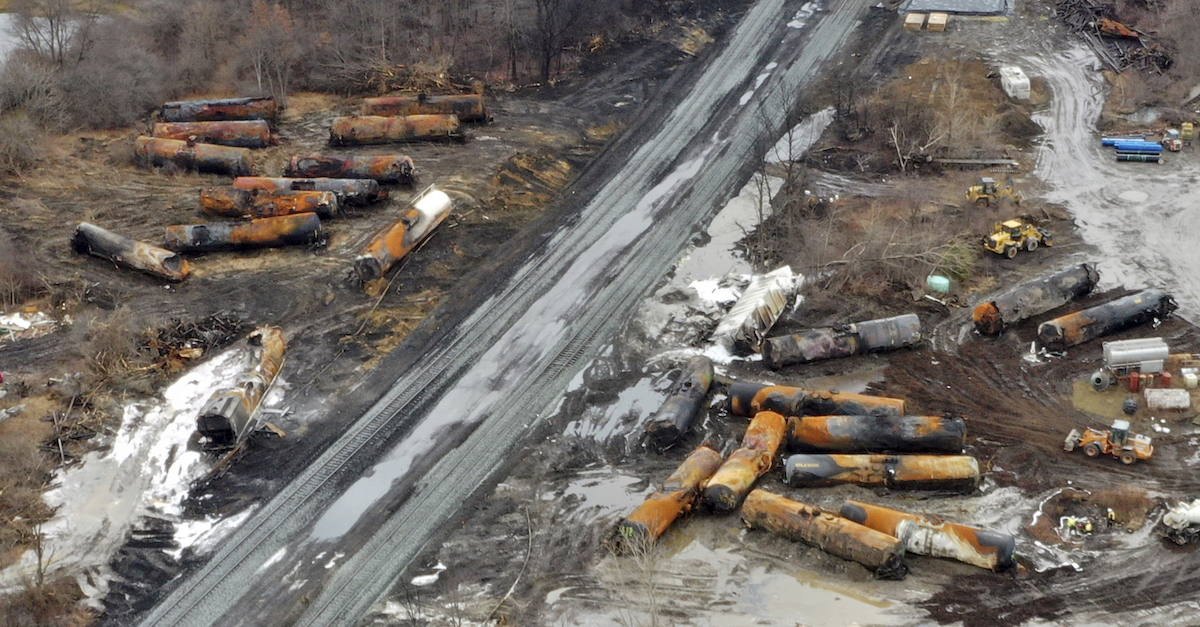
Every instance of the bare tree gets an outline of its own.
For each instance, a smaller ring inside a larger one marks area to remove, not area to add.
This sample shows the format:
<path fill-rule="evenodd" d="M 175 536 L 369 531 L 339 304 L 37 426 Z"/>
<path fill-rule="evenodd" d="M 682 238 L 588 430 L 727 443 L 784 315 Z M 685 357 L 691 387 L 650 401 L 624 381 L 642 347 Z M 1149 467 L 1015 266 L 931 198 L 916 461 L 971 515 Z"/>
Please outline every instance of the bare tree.
<path fill-rule="evenodd" d="M 271 94 L 281 101 L 285 101 L 294 67 L 299 58 L 300 50 L 296 40 L 296 28 L 288 10 L 278 4 L 268 5 L 262 0 L 254 0 L 248 27 L 240 40 L 240 47 L 254 75 L 259 92 Z"/>
<path fill-rule="evenodd" d="M 571 33 L 583 12 L 578 0 L 535 0 L 536 14 L 535 21 L 541 78 L 544 82 L 550 79 L 554 65 L 561 57 Z"/>
<path fill-rule="evenodd" d="M 13 0 L 10 7 L 14 15 L 11 32 L 24 48 L 57 66 L 61 66 L 73 58 L 77 61 L 87 51 L 89 30 L 96 20 L 96 13 L 79 9 L 78 3 L 68 0 Z"/>

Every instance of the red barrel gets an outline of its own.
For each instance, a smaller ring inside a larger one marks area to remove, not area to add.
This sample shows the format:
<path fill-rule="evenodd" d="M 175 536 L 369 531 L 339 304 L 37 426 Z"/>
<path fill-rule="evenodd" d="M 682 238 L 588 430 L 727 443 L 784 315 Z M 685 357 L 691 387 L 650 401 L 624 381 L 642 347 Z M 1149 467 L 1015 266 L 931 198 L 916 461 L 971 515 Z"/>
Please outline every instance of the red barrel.
<path fill-rule="evenodd" d="M 1165 388 L 1172 388 L 1172 376 L 1169 371 L 1162 372 L 1160 377 L 1161 383 L 1160 387 Z"/>
<path fill-rule="evenodd" d="M 1141 375 L 1138 373 L 1134 373 L 1129 376 L 1129 388 L 1130 392 L 1138 392 L 1140 388 L 1141 379 Z"/>

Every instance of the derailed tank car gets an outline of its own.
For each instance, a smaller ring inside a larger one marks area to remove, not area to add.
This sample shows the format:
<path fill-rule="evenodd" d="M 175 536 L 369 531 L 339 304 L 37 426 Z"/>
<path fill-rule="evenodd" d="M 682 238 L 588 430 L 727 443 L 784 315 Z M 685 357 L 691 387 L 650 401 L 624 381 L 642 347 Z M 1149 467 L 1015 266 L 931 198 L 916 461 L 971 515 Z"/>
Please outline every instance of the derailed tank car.
<path fill-rule="evenodd" d="M 617 537 L 623 549 L 630 551 L 636 551 L 655 541 L 682 515 L 691 510 L 700 494 L 700 488 L 722 463 L 722 458 L 718 452 L 707 446 L 702 445 L 693 451 L 677 469 L 664 482 L 658 491 L 653 493 L 632 513 L 617 524 Z"/>
<path fill-rule="evenodd" d="M 293 156 L 285 172 L 285 177 L 372 179 L 382 184 L 401 184 L 410 185 L 416 180 L 416 170 L 412 159 L 404 155 L 358 155 L 341 157 L 331 156 L 310 155 L 308 156 Z"/>
<path fill-rule="evenodd" d="M 786 442 L 790 451 L 803 451 L 852 453 L 865 452 L 929 453 L 961 454 L 965 442 L 966 426 L 964 418 L 953 416 L 917 416 L 871 415 L 861 416 L 834 415 L 822 416 L 789 417 Z"/>
<path fill-rule="evenodd" d="M 168 249 L 184 252 L 205 252 L 221 250 L 287 246 L 292 245 L 320 245 L 324 240 L 324 235 L 319 217 L 313 213 L 297 214 L 251 220 L 168 226 L 166 230 L 165 243 Z"/>
<path fill-rule="evenodd" d="M 79 224 L 71 241 L 73 249 L 80 254 L 87 254 L 107 259 L 124 266 L 172 281 L 181 281 L 190 274 L 191 268 L 189 262 L 176 252 L 164 249 L 117 234 L 89 223 L 84 222 Z"/>
<path fill-rule="evenodd" d="M 657 412 L 651 416 L 645 431 L 651 441 L 659 450 L 664 450 L 676 444 L 690 428 L 694 418 L 702 407 L 713 379 L 713 365 L 711 360 L 703 356 L 698 356 L 691 359 L 682 370 L 679 378 L 671 388 L 669 395 Z"/>
<path fill-rule="evenodd" d="M 973 312 L 973 318 L 976 329 L 982 334 L 997 335 L 1005 328 L 1023 320 L 1046 312 L 1089 294 L 1099 280 L 1099 275 L 1092 264 L 1080 264 L 1062 271 L 1018 286 L 976 306 Z"/>
<path fill-rule="evenodd" d="M 859 354 L 914 346 L 922 340 L 919 317 L 915 314 L 907 314 L 899 316 L 811 330 L 798 334 L 769 338 L 763 343 L 762 352 L 765 365 L 772 369 L 778 369 L 790 365 L 843 357 Z"/>
<path fill-rule="evenodd" d="M 847 483 L 896 489 L 949 491 L 967 493 L 975 491 L 980 484 L 980 465 L 974 457 L 962 455 L 896 455 L 874 454 L 797 454 L 787 457 L 784 465 L 786 482 L 793 487 L 814 487 Z"/>
<path fill-rule="evenodd" d="M 208 438 L 211 445 L 219 447 L 235 445 L 249 435 L 254 425 L 252 421 L 264 396 L 277 377 L 282 366 L 286 345 L 282 328 L 269 326 L 256 329 L 249 335 L 248 340 L 252 348 L 252 367 L 243 374 L 235 386 L 215 392 L 203 406 L 197 420 L 197 428 L 201 436 Z"/>
<path fill-rule="evenodd" d="M 848 499 L 841 508 L 840 513 L 842 517 L 897 538 L 903 543 L 906 550 L 915 554 L 954 559 L 983 568 L 1002 570 L 1012 566 L 1016 547 L 1015 538 L 1010 534 L 995 532 L 944 521 L 932 516 L 910 513 Z"/>
<path fill-rule="evenodd" d="M 742 382 L 735 382 L 729 389 L 730 409 L 734 415 L 750 417 L 761 411 L 773 411 L 789 416 L 846 414 L 859 415 L 884 413 L 905 414 L 906 404 L 902 399 L 820 390 L 809 390 L 801 388 Z"/>
<path fill-rule="evenodd" d="M 1044 322 L 1038 327 L 1037 344 L 1046 350 L 1059 351 L 1116 332 L 1145 323 L 1166 318 L 1178 307 L 1171 296 L 1157 289 L 1150 289 Z"/>
<path fill-rule="evenodd" d="M 810 505 L 788 499 L 761 489 L 755 489 L 746 498 L 741 511 L 743 521 L 749 528 L 760 528 L 779 536 L 813 545 L 835 556 L 859 563 L 873 571 L 879 579 L 901 579 L 909 572 L 903 561 L 906 549 L 899 539 Z"/>

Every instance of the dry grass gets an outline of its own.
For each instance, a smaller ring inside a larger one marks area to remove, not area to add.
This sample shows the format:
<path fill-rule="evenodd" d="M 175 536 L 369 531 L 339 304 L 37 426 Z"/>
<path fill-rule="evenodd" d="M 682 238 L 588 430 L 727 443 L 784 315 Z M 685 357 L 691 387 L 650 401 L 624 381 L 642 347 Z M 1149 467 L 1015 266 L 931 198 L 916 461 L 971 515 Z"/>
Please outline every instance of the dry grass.
<path fill-rule="evenodd" d="M 1153 506 L 1153 502 L 1148 493 L 1141 489 L 1130 485 L 1125 485 L 1118 488 L 1107 489 L 1095 492 L 1090 499 L 1099 506 L 1112 509 L 1116 514 L 1118 523 L 1134 530 L 1141 528 Z"/>
<path fill-rule="evenodd" d="M 0 562 L 0 566 L 6 565 L 18 556 L 33 537 L 34 527 L 49 518 L 51 511 L 42 499 L 42 492 L 51 467 L 46 455 L 41 450 L 41 446 L 53 433 L 53 427 L 48 423 L 41 421 L 41 417 L 54 409 L 55 403 L 47 397 L 21 399 L 17 401 L 11 393 L 3 401 L 4 408 L 20 403 L 25 405 L 24 411 L 0 424 L 0 522 L 0 544 L 4 557 Z"/>
<path fill-rule="evenodd" d="M 18 592 L 0 598 L 0 619 L 5 627 L 82 627 L 93 623 L 97 617 L 90 611 L 76 605 L 83 595 L 78 585 L 73 578 L 65 576 L 51 578 L 40 585 L 28 581 Z"/>
<path fill-rule="evenodd" d="M 493 196 L 491 205 L 506 210 L 539 210 L 545 207 L 559 190 L 566 186 L 572 173 L 571 165 L 548 150 L 541 149 L 533 152 L 522 151 L 516 154 L 500 167 L 492 181 Z"/>

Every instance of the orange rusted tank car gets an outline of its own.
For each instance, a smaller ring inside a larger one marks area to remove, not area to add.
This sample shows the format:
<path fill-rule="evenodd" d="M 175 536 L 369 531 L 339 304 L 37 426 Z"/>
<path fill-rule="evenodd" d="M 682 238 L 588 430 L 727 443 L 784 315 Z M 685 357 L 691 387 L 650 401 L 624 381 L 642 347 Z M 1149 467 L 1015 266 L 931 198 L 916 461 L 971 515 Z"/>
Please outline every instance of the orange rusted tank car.
<path fill-rule="evenodd" d="M 363 254 L 354 260 L 354 269 L 360 280 L 365 283 L 384 276 L 393 264 L 414 248 L 429 235 L 449 214 L 452 207 L 452 201 L 446 193 L 435 189 L 431 186 L 419 195 L 408 207 L 398 222 L 387 228 L 374 239 Z"/>
<path fill-rule="evenodd" d="M 312 177 L 372 179 L 380 183 L 411 184 L 415 181 L 416 172 L 412 159 L 403 155 L 378 155 L 376 156 L 353 156 L 345 157 L 323 156 L 293 156 L 284 174 L 288 177 Z"/>
<path fill-rule="evenodd" d="M 1015 550 L 1015 539 L 1011 534 L 995 532 L 944 521 L 934 516 L 910 513 L 848 499 L 841 508 L 840 513 L 843 517 L 899 539 L 907 551 L 915 554 L 954 559 L 983 568 L 1002 570 L 1012 566 Z"/>
<path fill-rule="evenodd" d="M 787 441 L 788 448 L 795 451 L 862 452 L 937 453 L 957 454 L 962 452 L 965 439 L 965 422 L 961 417 L 885 415 L 850 416 L 846 415 L 795 417 L 788 418 Z"/>
<path fill-rule="evenodd" d="M 727 512 L 735 509 L 760 476 L 771 469 L 784 437 L 786 419 L 776 412 L 765 411 L 757 414 L 748 426 L 740 448 L 733 452 L 712 477 L 706 482 L 703 495 L 706 506 L 716 512 Z"/>
<path fill-rule="evenodd" d="M 412 141 L 456 139 L 461 138 L 461 124 L 455 115 L 413 115 L 411 116 L 351 116 L 334 118 L 330 130 L 330 144 L 335 145 L 354 145 L 377 144 Z"/>
<path fill-rule="evenodd" d="M 980 477 L 980 465 L 974 457 L 962 455 L 895 455 L 873 454 L 798 454 L 787 457 L 784 465 L 786 482 L 793 487 L 808 487 L 832 485 L 843 483 L 886 487 L 892 489 L 917 489 L 972 492 L 978 488 Z"/>
<path fill-rule="evenodd" d="M 195 142 L 247 148 L 264 148 L 271 145 L 271 128 L 265 120 L 248 120 L 244 121 L 155 123 L 152 132 L 153 137 L 181 140 L 191 140 Z"/>
<path fill-rule="evenodd" d="M 277 247 L 292 245 L 318 245 L 324 241 L 324 235 L 319 217 L 314 213 L 301 213 L 289 215 L 243 221 L 167 226 L 165 244 L 168 249 L 184 252 L 204 252 L 226 249 Z"/>
<path fill-rule="evenodd" d="M 690 511 L 699 495 L 701 485 L 715 472 L 722 462 L 720 454 L 711 448 L 702 445 L 693 451 L 670 477 L 632 513 L 617 524 L 617 539 L 625 549 L 635 551 L 654 542 L 682 515 Z"/>
<path fill-rule="evenodd" d="M 907 406 L 904 400 L 884 397 L 782 386 L 769 386 L 755 383 L 735 382 L 729 390 L 730 406 L 733 413 L 740 416 L 752 416 L 761 411 L 775 411 L 786 416 L 887 413 L 904 414 Z"/>
<path fill-rule="evenodd" d="M 118 264 L 172 281 L 181 281 L 189 275 L 191 268 L 187 260 L 177 253 L 123 236 L 85 222 L 79 224 L 71 241 L 75 251 L 80 254 L 88 254 L 108 259 Z"/>
<path fill-rule="evenodd" d="M 161 107 L 161 117 L 164 122 L 222 121 L 233 120 L 266 120 L 272 123 L 278 118 L 281 108 L 276 100 L 270 97 L 244 97 L 238 98 L 168 102 Z"/>
<path fill-rule="evenodd" d="M 462 123 L 486 123 L 490 120 L 482 94 L 439 95 L 431 96 L 422 93 L 415 95 L 378 97 L 364 99 L 362 110 L 363 116 L 406 116 L 424 114 L 451 114 L 457 116 Z"/>
<path fill-rule="evenodd" d="M 885 579 L 901 579 L 909 572 L 903 561 L 906 549 L 897 538 L 827 512 L 817 507 L 788 499 L 761 489 L 754 489 L 746 498 L 741 511 L 742 519 L 748 527 L 763 529 L 773 534 L 795 541 L 801 541 L 819 548 L 832 555 L 859 563 L 873 571 L 877 577 Z"/>
<path fill-rule="evenodd" d="M 1037 344 L 1048 351 L 1059 351 L 1116 332 L 1152 321 L 1165 319 L 1178 307 L 1173 297 L 1157 289 L 1149 289 L 1080 311 L 1044 322 L 1038 327 Z"/>
<path fill-rule="evenodd" d="M 304 191 L 274 192 L 264 192 L 260 190 L 247 190 L 231 187 L 203 188 L 199 196 L 200 207 L 204 212 L 214 216 L 261 218 L 311 212 L 323 218 L 335 217 L 339 209 L 336 197 L 332 192 Z"/>
<path fill-rule="evenodd" d="M 705 356 L 696 356 L 690 360 L 680 374 L 679 378 L 671 388 L 669 395 L 657 412 L 651 416 L 646 428 L 647 436 L 658 449 L 665 450 L 675 445 L 689 429 L 694 418 L 702 407 L 712 381 L 714 373 L 712 361 Z"/>
<path fill-rule="evenodd" d="M 974 326 L 981 334 L 994 335 L 1001 333 L 1003 329 L 1020 321 L 1043 313 L 1089 294 L 1099 280 L 1099 275 L 1092 264 L 1080 264 L 1057 273 L 1018 286 L 986 302 L 978 304 L 973 311 Z"/>
<path fill-rule="evenodd" d="M 286 348 L 286 343 L 282 329 L 272 326 L 256 328 L 247 338 L 253 352 L 252 368 L 243 373 L 236 386 L 215 392 L 204 405 L 198 417 L 198 432 L 209 440 L 210 446 L 230 446 L 239 442 L 250 434 L 255 426 L 254 418 L 259 405 L 281 370 Z"/>
<path fill-rule="evenodd" d="M 251 150 L 243 148 L 191 142 L 180 140 L 140 136 L 135 141 L 135 155 L 139 163 L 145 167 L 160 167 L 170 165 L 189 170 L 236 176 L 247 176 L 253 174 Z"/>
<path fill-rule="evenodd" d="M 378 182 L 372 179 L 326 178 L 241 177 L 237 177 L 232 184 L 234 188 L 250 190 L 260 190 L 269 192 L 304 191 L 318 191 L 334 193 L 340 205 L 365 205 L 387 198 L 387 192 L 381 188 Z"/>

